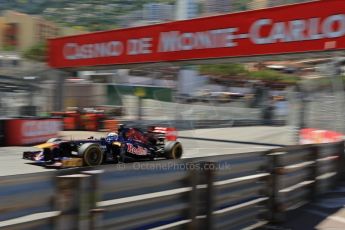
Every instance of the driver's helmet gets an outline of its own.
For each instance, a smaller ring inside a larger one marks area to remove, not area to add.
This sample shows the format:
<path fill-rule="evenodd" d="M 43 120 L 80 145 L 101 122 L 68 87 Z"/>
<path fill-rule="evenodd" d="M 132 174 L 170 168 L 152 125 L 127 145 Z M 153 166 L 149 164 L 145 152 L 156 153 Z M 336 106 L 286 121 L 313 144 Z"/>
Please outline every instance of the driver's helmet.
<path fill-rule="evenodd" d="M 107 139 L 116 139 L 118 136 L 118 134 L 114 132 L 112 132 L 107 135 Z"/>

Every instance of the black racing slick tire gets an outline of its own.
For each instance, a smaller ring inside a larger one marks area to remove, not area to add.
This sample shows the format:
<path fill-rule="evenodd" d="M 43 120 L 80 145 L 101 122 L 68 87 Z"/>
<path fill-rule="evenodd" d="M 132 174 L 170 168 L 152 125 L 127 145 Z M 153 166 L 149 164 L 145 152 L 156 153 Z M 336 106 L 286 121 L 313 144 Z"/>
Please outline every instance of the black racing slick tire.
<path fill-rule="evenodd" d="M 79 155 L 82 156 L 84 163 L 87 166 L 96 166 L 102 164 L 103 160 L 103 153 L 99 145 L 97 144 L 91 143 L 88 143 L 81 145 L 78 151 Z"/>
<path fill-rule="evenodd" d="M 168 159 L 180 159 L 182 157 L 183 151 L 182 144 L 179 142 L 174 141 L 170 141 L 165 144 L 164 151 L 165 157 Z"/>

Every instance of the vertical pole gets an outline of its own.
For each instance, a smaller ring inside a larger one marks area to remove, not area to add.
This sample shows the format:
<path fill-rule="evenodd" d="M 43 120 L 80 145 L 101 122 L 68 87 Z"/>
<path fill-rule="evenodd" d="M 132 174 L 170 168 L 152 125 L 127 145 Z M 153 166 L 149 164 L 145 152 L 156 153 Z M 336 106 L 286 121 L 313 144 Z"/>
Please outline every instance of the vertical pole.
<path fill-rule="evenodd" d="M 90 217 L 89 213 L 90 207 L 88 194 L 87 192 L 89 188 L 90 183 L 89 182 L 90 176 L 82 174 L 72 174 L 74 175 L 61 176 L 57 177 L 57 192 L 56 190 L 57 197 L 55 201 L 56 210 L 62 211 L 60 215 L 57 219 L 55 223 L 54 230 L 89 230 L 89 221 Z"/>
<path fill-rule="evenodd" d="M 58 111 L 62 111 L 64 108 L 64 95 L 65 81 L 66 75 L 65 77 L 66 72 L 64 72 L 56 70 L 53 74 L 56 75 L 56 81 L 57 84 L 54 97 L 56 102 L 55 101 L 54 110 Z"/>
<path fill-rule="evenodd" d="M 318 145 L 313 145 L 315 146 L 309 147 L 312 149 L 310 158 L 314 163 L 310 166 L 311 168 L 310 176 L 310 180 L 314 180 L 313 181 L 310 192 L 311 198 L 312 201 L 316 200 L 317 197 L 319 192 L 318 191 L 318 183 L 317 179 L 318 175 L 318 161 L 317 161 L 319 157 L 319 149 Z"/>
<path fill-rule="evenodd" d="M 34 103 L 34 99 L 35 89 L 36 91 L 35 87 L 32 86 L 33 82 L 29 82 L 29 91 L 30 89 L 29 98 L 29 106 L 25 107 L 27 108 L 27 111 L 25 111 L 25 115 L 28 116 L 36 116 L 36 113 L 32 112 L 35 110 L 33 109 Z"/>
<path fill-rule="evenodd" d="M 276 169 L 276 161 L 277 156 L 274 154 L 270 154 L 270 151 L 268 156 L 269 158 L 269 169 L 268 169 L 270 173 L 269 184 L 268 188 L 269 192 L 269 207 L 270 213 L 269 217 L 270 221 L 275 222 L 277 218 L 276 219 L 277 203 L 277 196 L 276 198 L 277 193 L 276 174 L 275 167 Z"/>
<path fill-rule="evenodd" d="M 302 128 L 306 128 L 306 120 L 307 104 L 307 99 L 305 94 L 307 93 L 302 91 L 304 90 L 302 89 L 301 88 L 300 95 L 300 104 L 301 102 L 300 111 L 300 115 L 299 126 L 299 130 L 304 129 Z"/>
<path fill-rule="evenodd" d="M 206 228 L 207 230 L 211 230 L 214 229 L 213 220 L 214 200 L 214 188 L 213 184 L 215 168 L 215 163 L 213 162 L 205 162 L 204 165 L 203 169 L 205 172 L 206 186 L 207 184 L 206 195 Z"/>
<path fill-rule="evenodd" d="M 343 80 L 341 76 L 341 64 L 345 62 L 345 58 L 338 57 L 334 57 L 332 61 L 331 61 L 327 64 L 324 65 L 320 68 L 323 75 L 329 77 L 332 84 L 337 107 L 336 109 L 336 113 L 337 119 L 341 123 L 333 122 L 334 126 L 333 129 L 343 133 L 345 133 L 345 120 L 343 119 L 343 115 L 345 112 L 345 107 L 344 109 L 345 104 L 344 85 Z"/>
<path fill-rule="evenodd" d="M 337 165 L 337 172 L 338 176 L 337 177 L 337 181 L 335 182 L 341 181 L 345 179 L 345 166 L 344 168 L 345 162 L 345 158 L 344 145 L 344 141 L 343 141 L 339 143 L 338 152 L 339 161 L 338 159 L 336 163 Z"/>
<path fill-rule="evenodd" d="M 94 170 L 90 171 L 86 171 L 81 173 L 91 176 L 90 181 L 91 185 L 90 186 L 90 213 L 91 217 L 90 221 L 90 225 L 89 229 L 95 230 L 100 229 L 101 229 L 102 225 L 102 214 L 104 211 L 103 209 L 99 209 L 97 206 L 97 202 L 101 200 L 100 198 L 99 185 L 99 178 L 102 173 L 104 173 L 104 170 Z"/>
<path fill-rule="evenodd" d="M 268 186 L 269 198 L 269 207 L 270 211 L 269 218 L 270 222 L 274 223 L 278 223 L 284 220 L 285 216 L 285 212 L 284 214 L 285 209 L 284 205 L 279 198 L 279 177 L 285 173 L 282 170 L 282 166 L 279 161 L 280 153 L 273 153 L 269 151 L 268 153 L 269 161 L 268 172 L 270 172 L 269 182 Z"/>
<path fill-rule="evenodd" d="M 190 163 L 188 167 L 190 175 L 190 183 L 192 190 L 190 196 L 190 210 L 189 215 L 192 221 L 188 227 L 188 229 L 201 229 L 210 230 L 214 229 L 213 221 L 214 199 L 214 185 L 213 187 L 214 173 L 217 165 L 213 162 L 199 162 L 197 163 Z"/>
<path fill-rule="evenodd" d="M 296 104 L 298 109 L 297 109 L 296 113 L 297 121 L 296 127 L 297 131 L 296 136 L 296 141 L 298 145 L 300 142 L 300 130 L 304 128 L 305 128 L 305 109 L 306 111 L 305 102 L 305 98 L 304 100 L 305 95 L 304 95 L 302 86 L 301 85 L 297 85 L 296 88 L 296 97 L 295 97 L 297 102 Z"/>
<path fill-rule="evenodd" d="M 188 173 L 188 184 L 192 189 L 190 193 L 188 198 L 189 200 L 189 211 L 188 216 L 190 220 L 191 218 L 191 222 L 188 226 L 188 229 L 198 229 L 198 222 L 197 218 L 198 210 L 198 189 L 197 187 L 199 179 L 199 174 L 197 170 L 197 164 L 195 163 L 189 163 L 188 165 L 187 163 Z"/>
<path fill-rule="evenodd" d="M 138 99 L 138 120 L 142 120 L 142 103 L 143 105 L 142 100 L 143 100 L 141 96 L 139 96 Z"/>
<path fill-rule="evenodd" d="M 204 217 L 204 218 L 199 221 L 199 229 L 203 229 L 210 230 L 214 229 L 213 226 L 213 220 L 214 198 L 214 188 L 213 183 L 215 168 L 215 163 L 213 162 L 200 162 L 198 166 L 200 177 L 199 185 L 203 186 L 207 186 L 206 187 L 202 187 L 198 190 L 200 191 L 198 198 L 199 198 L 199 204 L 200 206 L 198 215 Z"/>
<path fill-rule="evenodd" d="M 343 116 L 345 112 L 344 105 L 345 107 L 344 100 L 345 102 L 344 95 L 344 87 L 343 80 L 341 76 L 339 62 L 337 58 L 335 58 L 332 62 L 332 69 L 333 69 L 331 77 L 336 101 L 337 111 L 337 124 L 335 124 L 335 130 L 340 131 L 338 132 L 344 133 L 345 131 L 345 121 L 343 118 Z"/>

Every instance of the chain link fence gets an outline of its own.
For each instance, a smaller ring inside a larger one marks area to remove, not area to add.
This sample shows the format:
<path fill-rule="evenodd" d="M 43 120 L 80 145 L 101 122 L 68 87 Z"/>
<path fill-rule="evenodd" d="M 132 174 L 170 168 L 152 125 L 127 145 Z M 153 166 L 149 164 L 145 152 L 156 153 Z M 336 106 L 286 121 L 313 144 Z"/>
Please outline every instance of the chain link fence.
<path fill-rule="evenodd" d="M 329 130 L 336 131 L 340 133 L 345 133 L 345 99 L 343 77 L 339 71 L 336 71 L 337 67 L 334 65 L 337 59 L 333 59 L 333 61 L 316 66 L 317 72 L 313 75 L 305 76 L 290 95 L 289 99 L 291 106 L 289 124 L 298 130 L 302 128 L 311 128 L 319 130 Z"/>

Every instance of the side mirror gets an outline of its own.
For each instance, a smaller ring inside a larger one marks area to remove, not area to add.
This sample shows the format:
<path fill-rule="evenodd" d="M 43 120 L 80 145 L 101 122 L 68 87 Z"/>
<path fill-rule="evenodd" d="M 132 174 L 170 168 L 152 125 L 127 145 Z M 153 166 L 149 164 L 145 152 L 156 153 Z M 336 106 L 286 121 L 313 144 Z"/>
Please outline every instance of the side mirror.
<path fill-rule="evenodd" d="M 91 136 L 87 139 L 95 139 L 93 138 L 95 137 Z"/>

